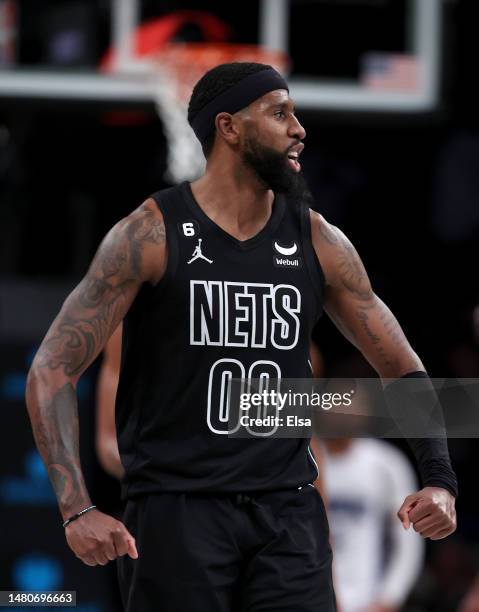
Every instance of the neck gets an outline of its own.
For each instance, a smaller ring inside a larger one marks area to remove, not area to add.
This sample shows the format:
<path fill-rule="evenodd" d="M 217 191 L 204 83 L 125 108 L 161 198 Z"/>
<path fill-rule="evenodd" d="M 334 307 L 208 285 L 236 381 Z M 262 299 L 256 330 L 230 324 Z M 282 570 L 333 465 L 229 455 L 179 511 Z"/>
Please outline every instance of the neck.
<path fill-rule="evenodd" d="M 265 224 L 271 215 L 274 198 L 274 193 L 263 185 L 252 169 L 227 156 L 214 155 L 208 161 L 205 174 L 191 184 L 193 194 L 198 203 L 207 215 L 216 223 L 241 240 L 245 239 L 257 233 Z"/>

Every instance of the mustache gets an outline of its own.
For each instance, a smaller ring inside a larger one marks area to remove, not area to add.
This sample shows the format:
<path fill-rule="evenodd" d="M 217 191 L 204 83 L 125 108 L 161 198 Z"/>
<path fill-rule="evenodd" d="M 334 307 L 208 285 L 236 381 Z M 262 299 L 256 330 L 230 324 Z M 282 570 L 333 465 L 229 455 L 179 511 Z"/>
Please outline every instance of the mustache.
<path fill-rule="evenodd" d="M 242 155 L 244 163 L 251 167 L 266 187 L 271 189 L 276 193 L 281 193 L 285 195 L 290 206 L 296 209 L 307 207 L 311 207 L 313 198 L 305 179 L 302 170 L 297 173 L 289 167 L 285 158 L 292 148 L 298 146 L 298 141 L 291 145 L 283 152 L 261 145 L 255 140 L 249 140 L 246 144 Z"/>

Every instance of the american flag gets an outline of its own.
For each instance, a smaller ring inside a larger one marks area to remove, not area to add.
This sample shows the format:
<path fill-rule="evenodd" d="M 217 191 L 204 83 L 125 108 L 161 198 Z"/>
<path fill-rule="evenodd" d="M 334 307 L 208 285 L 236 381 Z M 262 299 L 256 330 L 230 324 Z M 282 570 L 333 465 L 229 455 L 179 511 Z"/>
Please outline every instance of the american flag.
<path fill-rule="evenodd" d="M 376 53 L 366 53 L 361 59 L 361 70 L 360 79 L 361 85 L 369 89 L 387 91 L 406 91 L 408 92 L 417 90 L 419 85 L 419 63 L 416 57 L 411 55 L 401 54 Z"/>

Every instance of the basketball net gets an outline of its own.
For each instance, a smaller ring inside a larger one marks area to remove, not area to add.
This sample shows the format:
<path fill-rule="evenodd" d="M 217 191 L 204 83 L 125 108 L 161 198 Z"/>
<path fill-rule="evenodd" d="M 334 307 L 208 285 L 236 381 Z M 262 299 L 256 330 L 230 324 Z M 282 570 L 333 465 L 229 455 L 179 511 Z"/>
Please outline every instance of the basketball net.
<path fill-rule="evenodd" d="M 162 122 L 168 148 L 167 169 L 164 177 L 168 182 L 177 183 L 187 180 L 192 181 L 199 177 L 204 171 L 206 163 L 200 144 L 187 120 L 187 109 L 192 90 L 197 81 L 210 69 L 222 63 L 237 62 L 256 62 L 269 64 L 285 76 L 288 66 L 287 57 L 281 52 L 266 50 L 258 46 L 223 43 L 168 43 L 161 51 L 155 59 L 152 77 L 153 92 L 157 111 Z"/>

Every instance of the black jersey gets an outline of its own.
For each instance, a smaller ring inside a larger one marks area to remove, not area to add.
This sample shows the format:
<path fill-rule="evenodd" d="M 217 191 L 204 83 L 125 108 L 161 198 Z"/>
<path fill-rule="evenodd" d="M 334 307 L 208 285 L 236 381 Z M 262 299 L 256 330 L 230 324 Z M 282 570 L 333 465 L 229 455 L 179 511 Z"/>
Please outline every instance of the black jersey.
<path fill-rule="evenodd" d="M 143 284 L 124 321 L 121 368 L 116 404 L 116 422 L 120 454 L 125 471 L 122 493 L 124 499 L 150 493 L 167 491 L 244 492 L 277 490 L 305 485 L 317 478 L 317 469 L 307 439 L 230 438 L 224 389 L 225 378 L 260 378 L 262 374 L 276 378 L 310 378 L 309 349 L 312 328 L 322 312 L 324 277 L 312 245 L 309 212 L 307 208 L 300 212 L 289 205 L 284 196 L 276 194 L 271 216 L 263 229 L 252 238 L 241 242 L 223 230 L 206 215 L 195 200 L 188 182 L 159 192 L 152 196 L 164 216 L 169 261 L 164 276 L 157 285 Z"/>

